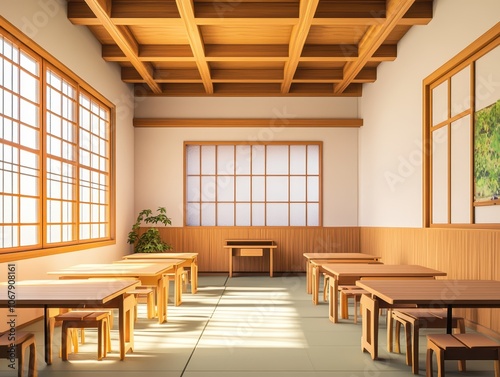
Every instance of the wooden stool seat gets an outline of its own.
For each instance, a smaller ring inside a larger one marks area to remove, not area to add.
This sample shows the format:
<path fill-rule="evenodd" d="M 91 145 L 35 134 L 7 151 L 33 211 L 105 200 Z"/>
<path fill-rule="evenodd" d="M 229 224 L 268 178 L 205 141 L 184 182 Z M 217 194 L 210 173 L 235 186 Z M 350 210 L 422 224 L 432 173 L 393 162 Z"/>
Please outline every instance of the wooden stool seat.
<path fill-rule="evenodd" d="M 463 334 L 433 334 L 427 336 L 427 357 L 426 364 L 427 372 L 426 377 L 432 377 L 433 373 L 432 356 L 434 351 L 436 353 L 438 372 L 438 377 L 444 377 L 445 373 L 445 360 L 459 360 L 459 371 L 466 371 L 465 360 L 494 360 L 495 377 L 500 377 L 500 344 L 481 334 L 471 333 L 465 333 Z"/>
<path fill-rule="evenodd" d="M 393 347 L 392 325 L 394 322 L 395 328 L 395 344 L 396 352 L 400 353 L 400 329 L 403 325 L 405 330 L 406 350 L 406 364 L 412 367 L 412 371 L 415 375 L 419 373 L 419 328 L 446 328 L 447 324 L 447 314 L 446 309 L 439 308 L 435 309 L 417 308 L 407 308 L 401 309 L 392 309 L 388 315 L 391 319 L 388 324 L 387 329 L 387 339 L 388 351 L 392 353 Z M 452 327 L 456 329 L 458 333 L 465 333 L 465 325 L 463 317 L 453 317 L 452 322 Z"/>
<path fill-rule="evenodd" d="M 155 299 L 155 289 L 148 287 L 140 286 L 126 293 L 130 294 L 134 294 L 136 298 L 139 303 L 139 299 L 145 299 L 147 307 L 147 318 L 150 319 L 154 318 L 156 316 Z M 135 306 L 134 315 L 134 319 L 137 320 L 137 306 Z"/>
<path fill-rule="evenodd" d="M 349 318 L 348 309 L 348 299 L 353 297 L 354 301 L 354 323 L 358 323 L 358 308 L 362 294 L 368 294 L 369 292 L 363 289 L 357 287 L 353 288 L 345 288 L 339 289 L 340 293 L 340 302 L 342 318 Z"/>
<path fill-rule="evenodd" d="M 28 377 L 37 377 L 36 360 L 36 345 L 34 333 L 15 331 L 15 340 L 9 339 L 9 331 L 0 335 L 0 358 L 5 359 L 10 359 L 11 355 L 14 352 L 10 348 L 13 341 L 16 347 L 15 354 L 18 360 L 17 371 L 18 369 L 18 377 L 24 377 L 24 364 L 26 349 L 30 348 L 29 364 Z"/>
<path fill-rule="evenodd" d="M 68 331 L 73 328 L 97 328 L 98 332 L 98 361 L 107 356 L 107 352 L 111 350 L 110 335 L 110 313 L 107 311 L 77 311 L 75 310 L 55 316 L 55 320 L 62 322 L 61 338 L 62 356 L 63 361 L 68 361 Z"/>

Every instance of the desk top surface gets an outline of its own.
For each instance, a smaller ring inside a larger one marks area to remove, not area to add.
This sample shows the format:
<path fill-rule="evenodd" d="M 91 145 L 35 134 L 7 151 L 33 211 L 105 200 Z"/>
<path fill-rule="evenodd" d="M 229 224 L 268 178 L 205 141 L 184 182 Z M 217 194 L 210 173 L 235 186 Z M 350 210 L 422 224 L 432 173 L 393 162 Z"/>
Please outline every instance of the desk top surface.
<path fill-rule="evenodd" d="M 389 304 L 416 304 L 420 306 L 433 306 L 438 307 L 452 304 L 457 307 L 500 307 L 500 281 L 486 280 L 466 280 L 440 279 L 438 280 L 419 280 L 417 285 L 415 281 L 407 280 L 371 280 L 357 281 L 356 285 L 366 290 Z"/>
<path fill-rule="evenodd" d="M 20 281 L 16 282 L 14 290 L 9 289 L 8 285 L 4 283 L 0 284 L 0 306 L 5 307 L 9 304 L 8 293 L 13 291 L 16 295 L 13 299 L 16 305 L 28 307 L 42 307 L 46 305 L 80 306 L 83 304 L 103 304 L 128 291 L 140 283 L 136 279 L 73 279 L 71 280 L 38 280 Z"/>
<path fill-rule="evenodd" d="M 47 272 L 51 275 L 72 276 L 101 277 L 105 276 L 120 277 L 132 277 L 153 276 L 161 274 L 174 269 L 175 266 L 183 262 L 182 260 L 170 261 L 166 260 L 163 262 L 136 262 L 120 263 L 98 264 L 80 264 L 54 271 Z"/>
<path fill-rule="evenodd" d="M 337 264 L 323 264 L 321 268 L 332 275 L 339 276 L 366 277 L 409 277 L 414 276 L 419 277 L 446 276 L 446 272 L 433 269 L 418 265 L 399 265 L 377 264 L 364 264 L 356 263 L 357 264 L 348 263 L 344 264 L 341 263 Z"/>
<path fill-rule="evenodd" d="M 320 260 L 329 259 L 336 260 L 349 259 L 372 260 L 378 260 L 382 257 L 368 254 L 354 252 L 352 253 L 304 253 L 303 255 L 306 259 L 311 260 Z"/>
<path fill-rule="evenodd" d="M 190 252 L 175 253 L 167 252 L 164 253 L 136 253 L 128 255 L 123 256 L 123 259 L 146 260 L 153 259 L 195 259 L 198 255 L 198 253 Z"/>

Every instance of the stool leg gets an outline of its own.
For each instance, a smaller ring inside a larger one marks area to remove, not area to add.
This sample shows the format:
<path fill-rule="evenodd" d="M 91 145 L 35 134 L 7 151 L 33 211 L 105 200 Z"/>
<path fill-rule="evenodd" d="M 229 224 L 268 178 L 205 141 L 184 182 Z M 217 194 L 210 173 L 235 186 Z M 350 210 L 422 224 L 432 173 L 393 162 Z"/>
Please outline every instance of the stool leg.
<path fill-rule="evenodd" d="M 411 361 L 412 369 L 414 374 L 418 374 L 419 372 L 419 329 L 420 325 L 418 321 L 415 321 L 414 326 L 413 324 L 412 342 L 413 352 Z"/>
<path fill-rule="evenodd" d="M 444 377 L 445 375 L 445 370 L 444 351 L 440 349 L 436 352 L 437 360 L 438 373 L 438 377 Z"/>
<path fill-rule="evenodd" d="M 36 349 L 36 345 L 34 340 L 33 338 L 33 342 L 29 345 L 30 349 L 29 369 L 28 373 L 28 377 L 37 377 L 38 373 L 37 372 L 37 368 L 36 363 L 37 365 Z"/>
<path fill-rule="evenodd" d="M 495 377 L 500 377 L 500 360 L 496 360 L 495 359 L 494 364 Z M 499 357 L 500 359 L 500 354 Z"/>
<path fill-rule="evenodd" d="M 395 333 L 394 337 L 395 341 L 395 347 L 394 352 L 399 353 L 401 352 L 400 347 L 400 332 L 402 324 L 398 321 L 396 319 L 395 324 Z"/>
<path fill-rule="evenodd" d="M 428 346 L 430 345 L 428 345 L 426 361 L 426 377 L 432 377 L 433 375 L 433 367 L 432 363 L 433 349 Z"/>
<path fill-rule="evenodd" d="M 412 339 L 411 324 L 407 321 L 404 325 L 405 332 L 406 352 L 406 364 L 411 366 L 413 361 L 412 355 L 413 353 Z"/>
<path fill-rule="evenodd" d="M 105 333 L 103 330 L 105 320 L 101 320 L 97 327 L 98 331 L 98 338 L 97 336 L 98 342 L 98 356 L 97 354 L 98 361 L 101 361 L 103 357 L 103 353 L 105 353 L 105 343 L 103 342 Z"/>
<path fill-rule="evenodd" d="M 25 353 L 26 349 L 26 345 L 22 343 L 16 346 L 17 350 L 18 364 L 18 377 L 23 377 L 24 375 L 23 371 L 24 365 Z"/>
<path fill-rule="evenodd" d="M 388 309 L 387 314 L 387 348 L 388 352 L 392 352 L 393 350 L 393 334 L 394 320 L 392 316 L 392 309 Z"/>

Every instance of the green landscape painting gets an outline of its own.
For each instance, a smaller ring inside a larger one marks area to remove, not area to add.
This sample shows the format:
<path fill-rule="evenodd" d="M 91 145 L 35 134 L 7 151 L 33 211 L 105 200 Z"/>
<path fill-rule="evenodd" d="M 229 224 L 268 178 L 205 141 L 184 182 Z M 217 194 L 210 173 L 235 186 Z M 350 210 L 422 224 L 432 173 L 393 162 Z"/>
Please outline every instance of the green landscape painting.
<path fill-rule="evenodd" d="M 475 202 L 496 200 L 500 198 L 500 99 L 493 104 L 480 110 L 475 113 L 474 166 L 474 175 L 475 183 L 474 198 Z"/>

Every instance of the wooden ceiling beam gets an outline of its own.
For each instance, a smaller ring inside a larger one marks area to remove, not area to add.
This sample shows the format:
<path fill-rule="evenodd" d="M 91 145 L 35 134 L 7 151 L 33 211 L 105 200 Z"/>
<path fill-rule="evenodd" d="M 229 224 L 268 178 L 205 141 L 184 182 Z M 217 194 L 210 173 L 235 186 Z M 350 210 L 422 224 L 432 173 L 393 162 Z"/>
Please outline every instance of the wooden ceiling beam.
<path fill-rule="evenodd" d="M 197 18 L 214 19 L 214 20 L 237 19 L 245 18 L 252 19 L 265 19 L 269 18 L 274 19 L 295 19 L 299 17 L 299 10 L 298 3 L 293 1 L 287 2 L 274 2 L 265 0 L 260 2 L 247 2 L 243 1 L 231 2 L 227 1 L 197 2 L 195 5 L 195 13 Z"/>
<path fill-rule="evenodd" d="M 150 64 L 141 62 L 138 58 L 138 52 L 139 48 L 137 43 L 127 27 L 113 25 L 109 15 L 110 13 L 111 4 L 110 0 L 85 0 L 86 3 L 115 42 L 119 47 L 153 92 L 157 93 L 161 93 L 161 88 L 155 81 L 153 77 L 153 69 Z"/>
<path fill-rule="evenodd" d="M 214 82 L 225 82 L 244 83 L 248 82 L 257 83 L 274 82 L 281 83 L 283 79 L 283 71 L 276 69 L 213 69 L 212 72 L 212 78 Z"/>
<path fill-rule="evenodd" d="M 344 78 L 342 82 L 334 86 L 334 94 L 342 93 L 353 81 L 364 66 L 383 43 L 387 37 L 393 30 L 404 15 L 413 4 L 415 0 L 387 0 L 387 7 L 386 18 L 384 22 L 378 25 L 371 26 L 362 39 L 359 44 L 359 57 L 354 61 L 347 62 L 344 68 Z"/>
<path fill-rule="evenodd" d="M 288 93 L 302 53 L 303 48 L 310 30 L 312 21 L 316 12 L 318 6 L 319 0 L 300 0 L 300 19 L 298 24 L 293 29 L 289 44 L 289 60 L 286 62 L 284 70 L 284 79 L 281 88 L 281 93 Z"/>
<path fill-rule="evenodd" d="M 357 118 L 347 118 L 343 119 L 339 118 L 325 119 L 326 118 L 314 119 L 309 118 L 303 119 L 292 118 L 288 119 L 276 119 L 272 118 L 268 119 L 256 118 L 252 119 L 228 118 L 213 119 L 209 118 L 200 119 L 196 118 L 134 118 L 133 123 L 134 127 L 140 128 L 145 127 L 207 127 L 211 128 L 216 127 L 266 127 L 280 125 L 288 127 L 359 127 L 363 126 L 363 119 Z"/>
<path fill-rule="evenodd" d="M 212 61 L 224 60 L 225 61 L 229 60 L 234 61 L 251 59 L 255 58 L 259 60 L 275 60 L 282 61 L 288 58 L 288 45 L 238 45 L 228 44 L 222 45 L 206 44 L 205 49 L 206 59 Z"/>
<path fill-rule="evenodd" d="M 202 82 L 198 69 L 156 69 L 154 76 L 156 82 L 161 83 L 202 83 Z M 124 82 L 131 83 L 144 83 L 144 81 L 137 71 L 133 68 L 128 67 L 124 67 L 121 71 L 121 77 Z"/>
<path fill-rule="evenodd" d="M 205 57 L 204 44 L 199 28 L 196 24 L 194 6 L 193 0 L 175 0 L 181 17 L 184 22 L 189 41 L 199 70 L 201 75 L 206 92 L 210 94 L 213 93 L 213 84 L 211 80 L 210 70 Z"/>

